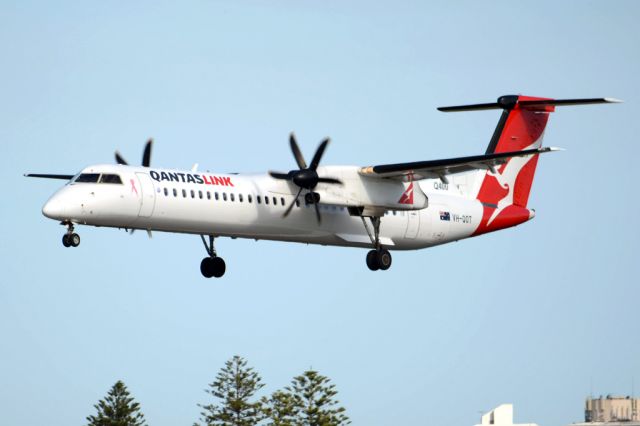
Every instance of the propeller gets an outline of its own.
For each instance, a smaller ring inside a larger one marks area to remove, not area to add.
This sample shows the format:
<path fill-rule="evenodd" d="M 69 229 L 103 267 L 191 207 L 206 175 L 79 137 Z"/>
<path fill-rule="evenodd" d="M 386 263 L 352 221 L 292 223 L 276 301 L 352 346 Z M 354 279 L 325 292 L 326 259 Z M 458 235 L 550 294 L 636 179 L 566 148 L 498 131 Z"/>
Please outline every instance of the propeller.
<path fill-rule="evenodd" d="M 299 187 L 297 194 L 292 202 L 284 212 L 282 217 L 287 217 L 297 202 L 299 197 L 304 190 L 311 192 L 319 183 L 334 184 L 343 184 L 340 180 L 328 177 L 319 177 L 317 171 L 318 166 L 331 139 L 326 138 L 321 142 L 316 151 L 309 166 L 308 166 L 298 146 L 294 133 L 291 133 L 289 139 L 291 149 L 299 169 L 290 171 L 285 173 L 270 171 L 270 176 L 276 179 L 289 181 Z M 318 223 L 322 222 L 318 204 L 318 199 L 315 197 L 311 197 L 315 210 Z"/>
<path fill-rule="evenodd" d="M 146 143 L 143 153 L 142 162 L 142 167 L 149 167 L 150 165 L 151 153 L 153 140 L 151 137 Z M 115 159 L 118 164 L 124 165 L 128 165 L 128 163 L 120 153 L 117 150 L 115 153 Z"/>

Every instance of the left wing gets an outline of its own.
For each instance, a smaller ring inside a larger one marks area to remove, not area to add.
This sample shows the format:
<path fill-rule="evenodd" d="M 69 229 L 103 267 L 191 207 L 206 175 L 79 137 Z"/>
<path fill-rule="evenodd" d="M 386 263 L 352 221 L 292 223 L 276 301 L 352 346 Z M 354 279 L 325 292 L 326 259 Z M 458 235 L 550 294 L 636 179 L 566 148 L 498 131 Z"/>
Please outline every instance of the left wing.
<path fill-rule="evenodd" d="M 364 167 L 359 170 L 359 173 L 364 176 L 378 178 L 394 178 L 402 180 L 416 180 L 432 178 L 440 178 L 444 183 L 448 182 L 446 175 L 461 173 L 476 170 L 490 170 L 495 171 L 495 168 L 507 162 L 510 158 L 534 155 L 561 150 L 560 148 L 548 147 L 510 152 L 495 153 L 482 155 L 436 160 L 380 165 Z"/>

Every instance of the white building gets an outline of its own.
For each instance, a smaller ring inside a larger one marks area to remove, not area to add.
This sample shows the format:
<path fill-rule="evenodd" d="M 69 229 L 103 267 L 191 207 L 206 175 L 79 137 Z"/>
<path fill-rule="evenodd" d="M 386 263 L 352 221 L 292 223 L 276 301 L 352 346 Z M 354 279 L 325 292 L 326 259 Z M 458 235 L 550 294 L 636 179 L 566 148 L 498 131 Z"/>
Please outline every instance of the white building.
<path fill-rule="evenodd" d="M 500 426 L 539 426 L 533 423 L 515 424 L 513 422 L 513 404 L 503 404 L 483 415 L 481 419 L 481 424 L 475 426 L 487 426 L 491 425 Z"/>

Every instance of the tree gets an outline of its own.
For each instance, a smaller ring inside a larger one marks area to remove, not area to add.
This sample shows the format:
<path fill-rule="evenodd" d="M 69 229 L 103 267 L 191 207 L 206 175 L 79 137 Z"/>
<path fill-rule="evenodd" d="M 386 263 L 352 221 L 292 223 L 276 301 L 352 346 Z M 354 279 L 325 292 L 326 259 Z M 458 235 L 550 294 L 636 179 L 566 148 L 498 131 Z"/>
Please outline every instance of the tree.
<path fill-rule="evenodd" d="M 145 426 L 146 422 L 143 415 L 140 411 L 140 406 L 129 393 L 125 385 L 122 381 L 118 381 L 112 386 L 105 399 L 101 400 L 94 406 L 97 411 L 97 415 L 87 416 L 88 426 Z"/>
<path fill-rule="evenodd" d="M 262 402 L 264 417 L 270 421 L 266 424 L 269 426 L 295 426 L 299 411 L 294 402 L 293 396 L 289 390 L 289 388 L 285 388 L 285 392 L 279 390 L 273 393 L 270 398 L 263 397 Z"/>
<path fill-rule="evenodd" d="M 338 401 L 334 398 L 337 394 L 335 387 L 328 378 L 313 370 L 309 370 L 294 378 L 290 387 L 286 387 L 284 392 L 272 395 L 270 407 L 277 409 L 267 413 L 274 426 L 340 426 L 350 424 L 349 418 L 344 413 L 346 409 L 338 405 Z"/>
<path fill-rule="evenodd" d="M 201 421 L 208 426 L 253 426 L 258 424 L 263 418 L 261 400 L 251 400 L 256 393 L 264 386 L 259 375 L 251 368 L 247 366 L 247 361 L 237 355 L 227 361 L 216 377 L 214 381 L 205 392 L 222 401 L 218 404 L 199 405 L 203 410 L 201 414 Z"/>

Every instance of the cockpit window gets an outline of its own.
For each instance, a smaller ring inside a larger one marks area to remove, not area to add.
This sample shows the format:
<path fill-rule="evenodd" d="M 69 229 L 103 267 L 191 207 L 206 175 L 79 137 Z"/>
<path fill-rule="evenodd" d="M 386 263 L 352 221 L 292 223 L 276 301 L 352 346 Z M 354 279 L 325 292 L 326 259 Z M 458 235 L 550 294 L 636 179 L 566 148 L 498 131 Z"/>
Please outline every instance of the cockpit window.
<path fill-rule="evenodd" d="M 77 183 L 97 183 L 99 178 L 100 174 L 96 173 L 84 173 L 79 175 L 75 181 Z"/>
<path fill-rule="evenodd" d="M 118 184 L 122 184 L 122 182 L 120 176 L 115 174 L 102 174 L 99 182 L 101 183 Z"/>

